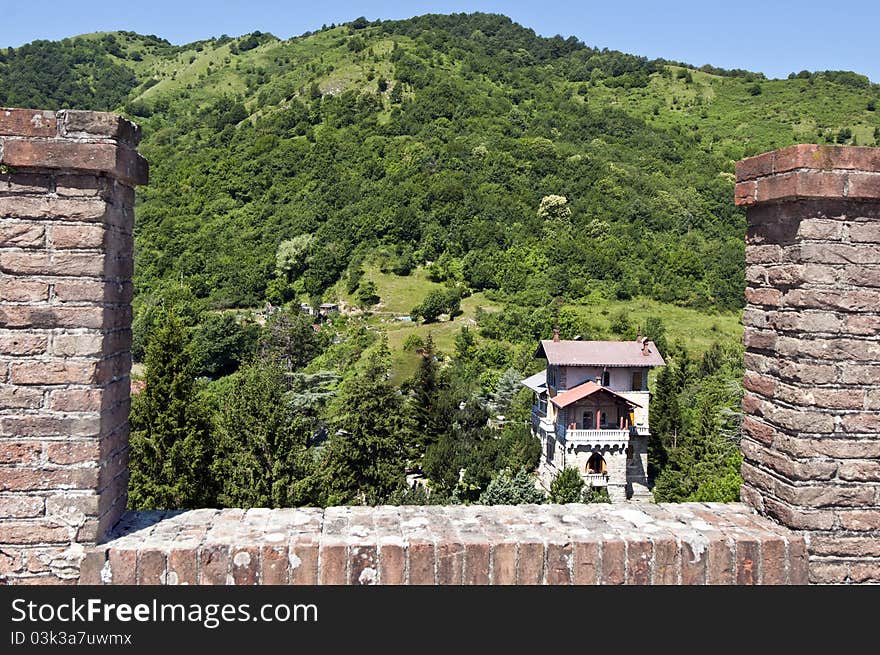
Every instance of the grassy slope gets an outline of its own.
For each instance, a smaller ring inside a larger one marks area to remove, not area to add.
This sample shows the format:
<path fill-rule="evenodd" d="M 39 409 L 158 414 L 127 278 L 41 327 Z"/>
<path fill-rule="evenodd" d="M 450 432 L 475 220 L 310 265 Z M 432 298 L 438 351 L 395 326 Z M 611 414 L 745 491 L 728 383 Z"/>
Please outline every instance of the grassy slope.
<path fill-rule="evenodd" d="M 393 380 L 396 384 L 414 373 L 418 362 L 418 355 L 403 350 L 403 344 L 410 335 L 415 334 L 425 339 L 430 332 L 438 350 L 450 354 L 454 349 L 455 336 L 463 326 L 475 327 L 474 315 L 478 306 L 487 311 L 500 311 L 502 307 L 479 292 L 462 300 L 462 313 L 452 321 L 444 320 L 430 324 L 397 321 L 396 316 L 404 316 L 432 290 L 442 289 L 443 285 L 428 280 L 423 269 L 416 269 L 409 277 L 380 272 L 375 266 L 365 270 L 365 278 L 374 280 L 381 303 L 374 307 L 368 320 L 369 326 L 386 331 L 392 355 Z M 740 343 L 742 336 L 741 316 L 739 312 L 705 313 L 641 297 L 627 301 L 606 301 L 599 305 L 569 306 L 588 318 L 589 322 L 609 338 L 613 338 L 610 327 L 614 316 L 623 311 L 629 315 L 632 323 L 644 326 L 648 317 L 660 317 L 666 326 L 668 343 L 680 343 L 697 356 L 716 342 L 724 344 Z M 350 304 L 354 304 L 354 299 L 337 288 L 335 296 Z"/>
<path fill-rule="evenodd" d="M 616 107 L 661 129 L 678 128 L 691 131 L 703 147 L 727 153 L 731 160 L 763 150 L 799 142 L 822 140 L 826 130 L 836 134 L 840 128 L 851 127 L 859 145 L 872 145 L 874 128 L 880 126 L 880 112 L 867 111 L 867 101 L 877 95 L 873 90 L 853 88 L 818 78 L 812 82 L 804 79 L 761 80 L 762 94 L 755 96 L 748 92 L 753 83 L 742 78 L 722 77 L 691 69 L 692 83 L 676 77 L 681 67 L 667 66 L 673 76 L 652 75 L 649 87 L 632 89 L 608 88 L 601 84 L 589 85 L 588 102 L 593 108 Z M 145 37 L 112 31 L 126 56 L 114 59 L 130 67 L 142 82 L 154 77 L 159 82 L 147 89 L 136 88 L 131 100 L 183 96 L 202 104 L 222 94 L 242 95 L 250 112 L 266 112 L 284 104 L 285 99 L 302 93 L 309 82 L 315 80 L 323 93 L 334 93 L 350 88 L 374 90 L 377 77 L 392 78 L 393 66 L 389 58 L 394 41 L 405 49 L 413 47 L 409 37 L 380 37 L 372 27 L 357 33 L 366 40 L 368 57 L 362 62 L 347 47 L 350 37 L 346 26 L 283 41 L 275 39 L 249 50 L 232 55 L 231 44 L 208 40 L 184 46 L 157 45 Z M 261 84 L 247 84 L 248 77 L 261 69 L 268 75 Z M 101 32 L 74 37 L 97 40 L 108 33 Z M 459 65 L 442 60 L 441 67 L 453 73 Z M 567 83 L 566 92 L 575 94 L 581 83 Z M 142 56 L 139 62 L 130 57 L 135 50 Z M 486 79 L 487 89 L 497 83 Z M 259 102 L 259 96 L 276 102 Z M 282 91 L 281 97 L 271 95 L 275 91 Z"/>
<path fill-rule="evenodd" d="M 375 267 L 367 267 L 363 277 L 374 281 L 381 302 L 373 308 L 367 321 L 370 326 L 385 331 L 392 354 L 393 382 L 398 383 L 415 373 L 419 358 L 415 353 L 403 351 L 403 344 L 410 335 L 415 334 L 425 340 L 430 333 L 437 349 L 445 353 L 451 353 L 454 349 L 455 336 L 463 326 L 475 327 L 474 316 L 478 306 L 487 311 L 498 311 L 498 304 L 487 299 L 483 293 L 476 293 L 462 300 L 461 307 L 462 313 L 451 321 L 445 320 L 429 324 L 399 321 L 396 317 L 409 315 L 412 308 L 421 302 L 430 291 L 444 288 L 442 284 L 433 282 L 428 279 L 423 269 L 417 269 L 407 276 L 399 276 L 389 273 L 383 273 Z M 332 295 L 350 304 L 357 304 L 349 294 L 342 292 L 340 284 Z"/>
<path fill-rule="evenodd" d="M 285 99 L 303 94 L 309 81 L 315 80 L 323 94 L 334 94 L 346 89 L 375 87 L 375 78 L 392 79 L 393 67 L 388 58 L 394 43 L 391 39 L 377 39 L 370 44 L 370 49 L 380 61 L 357 62 L 345 46 L 348 39 L 346 28 L 340 27 L 303 38 L 294 38 L 284 41 L 272 40 L 253 49 L 233 54 L 231 50 L 232 42 L 223 43 L 203 42 L 166 57 L 148 56 L 134 68 L 139 77 L 158 79 L 156 84 L 136 94 L 132 99 L 150 100 L 162 96 L 186 95 L 201 105 L 223 94 L 243 96 L 248 110 L 255 115 L 269 112 L 285 105 Z M 248 85 L 248 77 L 261 70 L 269 74 L 260 85 Z M 396 41 L 406 43 L 409 39 L 403 38 Z"/>
<path fill-rule="evenodd" d="M 690 130 L 704 148 L 726 153 L 732 160 L 767 149 L 799 142 L 822 141 L 826 130 L 836 134 L 840 128 L 851 127 L 859 144 L 872 146 L 874 128 L 880 126 L 880 112 L 867 111 L 867 100 L 876 94 L 869 90 L 853 88 L 818 78 L 812 82 L 802 79 L 760 81 L 762 94 L 755 96 L 748 92 L 753 83 L 741 78 L 722 77 L 691 69 L 692 83 L 676 77 L 681 67 L 667 66 L 673 76 L 652 75 L 649 87 L 629 89 L 590 85 L 587 99 L 592 108 L 616 107 L 656 127 Z M 126 54 L 136 50 L 144 57 L 139 63 L 127 57 L 118 61 L 131 67 L 140 79 L 157 78 L 157 84 L 136 94 L 133 99 L 185 95 L 200 104 L 223 94 L 242 95 L 250 113 L 271 112 L 275 106 L 283 106 L 285 99 L 303 93 L 310 81 L 316 81 L 322 93 L 336 93 L 349 88 L 374 90 L 376 78 L 392 79 L 394 67 L 389 58 L 395 40 L 404 49 L 413 46 L 409 37 L 381 38 L 368 28 L 357 34 L 366 39 L 368 56 L 365 61 L 356 61 L 356 55 L 346 47 L 350 37 L 345 26 L 283 41 L 273 40 L 247 51 L 231 54 L 231 43 L 201 42 L 169 51 L 165 48 L 145 45 L 141 38 L 115 33 Z M 261 69 L 268 74 L 261 85 L 247 84 L 247 77 Z M 453 73 L 458 65 L 443 61 L 441 66 Z M 569 82 L 567 92 L 574 94 L 581 84 Z M 99 38 L 103 32 L 81 38 Z M 259 102 L 258 96 L 277 102 Z M 484 80 L 488 86 L 496 86 L 496 82 Z"/>
<path fill-rule="evenodd" d="M 626 312 L 634 324 L 644 326 L 648 317 L 660 317 L 663 321 L 667 334 L 667 341 L 671 344 L 679 342 L 695 353 L 700 354 L 717 341 L 727 343 L 740 340 L 742 336 L 741 312 L 705 313 L 696 310 L 659 302 L 652 299 L 640 297 L 626 301 L 608 301 L 599 306 L 575 307 L 578 311 L 589 317 L 592 323 L 609 333 L 612 318 L 621 311 Z"/>
<path fill-rule="evenodd" d="M 734 160 L 770 149 L 803 142 L 823 142 L 826 131 L 836 135 L 840 128 L 850 127 L 860 145 L 874 145 L 874 128 L 880 126 L 880 114 L 867 110 L 867 101 L 875 95 L 868 91 L 830 82 L 820 77 L 811 82 L 805 79 L 767 80 L 759 82 L 761 93 L 753 96 L 748 90 L 755 84 L 739 78 L 722 77 L 691 70 L 693 82 L 688 83 L 674 75 L 671 79 L 658 74 L 653 75 L 649 87 L 632 89 L 607 88 L 601 85 L 589 87 L 588 101 L 592 107 L 614 106 L 644 120 L 650 125 L 666 129 L 679 128 L 691 132 L 705 150 L 712 149 Z M 683 69 L 673 66 L 668 66 L 674 74 Z"/>

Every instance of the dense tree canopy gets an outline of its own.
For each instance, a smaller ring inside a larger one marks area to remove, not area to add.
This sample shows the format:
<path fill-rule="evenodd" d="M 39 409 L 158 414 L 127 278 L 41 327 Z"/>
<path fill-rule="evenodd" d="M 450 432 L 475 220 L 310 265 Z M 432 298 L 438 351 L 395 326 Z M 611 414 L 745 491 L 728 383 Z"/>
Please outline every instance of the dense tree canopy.
<path fill-rule="evenodd" d="M 259 32 L 175 47 L 153 36 L 118 33 L 32 44 L 0 52 L 0 104 L 48 107 L 126 108 L 145 125 L 144 152 L 152 162 L 152 180 L 137 211 L 137 278 L 139 295 L 156 291 L 165 281 L 183 281 L 212 307 L 243 307 L 287 300 L 296 294 L 321 295 L 370 250 L 391 244 L 407 254 L 408 266 L 444 262 L 434 273 L 470 290 L 487 290 L 519 305 L 538 306 L 559 295 L 576 302 L 598 289 L 614 298 L 644 295 L 666 302 L 701 308 L 732 309 L 742 305 L 742 214 L 731 206 L 733 159 L 798 139 L 869 143 L 877 126 L 876 87 L 861 75 L 836 71 L 793 74 L 789 80 L 768 81 L 758 74 L 705 67 L 697 71 L 680 64 L 591 48 L 575 38 L 544 38 L 500 15 L 457 14 L 350 24 L 284 41 Z M 766 92 L 741 109 L 756 80 Z M 809 123 L 816 131 L 797 135 Z"/>
<path fill-rule="evenodd" d="M 328 504 L 377 504 L 405 485 L 405 464 L 406 446 L 412 429 L 400 398 L 387 380 L 387 349 L 379 348 L 368 360 L 366 370 L 343 385 L 332 409 L 329 426 L 333 433 L 327 448 L 326 456 L 321 464 Z"/>

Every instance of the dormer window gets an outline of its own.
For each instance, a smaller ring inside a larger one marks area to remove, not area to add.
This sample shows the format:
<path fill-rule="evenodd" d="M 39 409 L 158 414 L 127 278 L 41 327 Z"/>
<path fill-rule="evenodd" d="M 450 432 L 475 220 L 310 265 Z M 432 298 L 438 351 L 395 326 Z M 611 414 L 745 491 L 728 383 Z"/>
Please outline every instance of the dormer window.
<path fill-rule="evenodd" d="M 603 372 L 602 379 L 602 386 L 607 387 L 611 386 L 610 385 L 610 372 L 606 370 L 606 371 Z"/>

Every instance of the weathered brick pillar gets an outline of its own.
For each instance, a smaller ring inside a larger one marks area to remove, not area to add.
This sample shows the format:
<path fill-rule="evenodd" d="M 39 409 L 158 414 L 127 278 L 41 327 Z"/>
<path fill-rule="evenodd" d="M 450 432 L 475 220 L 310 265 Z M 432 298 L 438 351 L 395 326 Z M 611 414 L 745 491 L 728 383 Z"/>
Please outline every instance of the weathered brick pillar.
<path fill-rule="evenodd" d="M 743 433 L 743 501 L 788 527 L 805 532 L 810 556 L 810 575 L 813 582 L 880 581 L 880 246 L 880 148 L 799 145 L 744 160 L 737 164 L 736 204 L 746 206 L 748 217 L 745 328 L 745 385 Z"/>
<path fill-rule="evenodd" d="M 147 163 L 135 152 L 140 130 L 133 124 L 112 114 L 76 111 L 53 112 L 0 108 L 0 583 L 76 581 L 84 548 L 100 539 L 125 510 L 127 485 L 133 205 L 135 185 L 147 182 Z"/>

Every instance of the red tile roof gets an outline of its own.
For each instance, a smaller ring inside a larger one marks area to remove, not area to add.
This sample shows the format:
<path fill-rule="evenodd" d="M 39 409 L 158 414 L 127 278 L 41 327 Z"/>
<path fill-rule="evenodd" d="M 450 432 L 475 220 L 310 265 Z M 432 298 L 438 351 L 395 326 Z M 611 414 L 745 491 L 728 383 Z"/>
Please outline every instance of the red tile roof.
<path fill-rule="evenodd" d="M 634 406 L 640 407 L 640 405 L 609 389 L 599 385 L 592 381 L 587 381 L 577 386 L 560 393 L 551 399 L 551 402 L 558 407 L 562 408 L 598 392 L 603 392 Z"/>
<path fill-rule="evenodd" d="M 665 362 L 654 343 L 649 340 L 643 341 L 606 341 L 542 340 L 535 354 L 536 358 L 546 358 L 549 364 L 558 365 L 616 367 L 651 367 L 664 366 Z"/>

